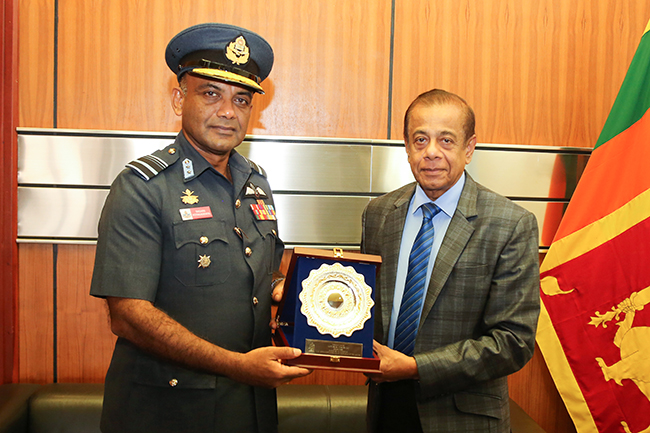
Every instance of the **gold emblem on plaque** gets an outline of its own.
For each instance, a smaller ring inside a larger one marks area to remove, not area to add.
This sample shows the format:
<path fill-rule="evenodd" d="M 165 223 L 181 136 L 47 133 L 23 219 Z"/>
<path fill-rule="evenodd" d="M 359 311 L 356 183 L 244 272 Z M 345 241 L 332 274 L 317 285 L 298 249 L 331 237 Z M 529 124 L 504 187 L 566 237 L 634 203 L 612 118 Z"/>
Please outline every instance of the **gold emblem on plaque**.
<path fill-rule="evenodd" d="M 226 51 L 226 57 L 234 64 L 240 65 L 248 62 L 250 54 L 249 48 L 244 37 L 243 36 L 239 36 L 227 46 Z"/>
<path fill-rule="evenodd" d="M 302 289 L 299 298 L 302 303 L 300 310 L 306 317 L 309 325 L 315 327 L 322 334 L 327 334 L 337 338 L 342 335 L 351 336 L 355 331 L 363 329 L 365 323 L 371 316 L 371 310 L 374 305 L 372 298 L 372 288 L 365 283 L 364 276 L 356 272 L 354 268 L 350 266 L 346 267 L 338 263 L 331 265 L 323 264 L 320 268 L 311 271 L 308 278 L 302 282 Z"/>
<path fill-rule="evenodd" d="M 200 255 L 199 257 L 198 264 L 199 262 L 198 267 L 201 268 L 206 268 L 210 266 L 211 262 L 210 256 L 206 255 Z"/>
<path fill-rule="evenodd" d="M 195 204 L 199 202 L 198 196 L 193 195 L 194 191 L 187 189 L 182 193 L 185 195 L 181 196 L 182 203 L 190 205 Z"/>

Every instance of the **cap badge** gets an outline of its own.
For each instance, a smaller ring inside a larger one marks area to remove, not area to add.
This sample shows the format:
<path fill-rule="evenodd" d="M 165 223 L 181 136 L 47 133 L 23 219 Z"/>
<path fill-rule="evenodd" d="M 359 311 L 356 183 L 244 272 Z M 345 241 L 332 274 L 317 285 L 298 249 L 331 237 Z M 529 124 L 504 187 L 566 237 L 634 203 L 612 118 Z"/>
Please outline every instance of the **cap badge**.
<path fill-rule="evenodd" d="M 207 268 L 210 266 L 211 262 L 210 256 L 208 255 L 199 255 L 198 266 L 200 268 Z"/>
<path fill-rule="evenodd" d="M 248 46 L 244 37 L 240 35 L 226 47 L 226 57 L 234 64 L 241 65 L 247 63 L 249 59 L 250 55 L 250 51 Z"/>
<path fill-rule="evenodd" d="M 182 203 L 190 205 L 195 204 L 199 202 L 198 196 L 193 195 L 194 191 L 187 189 L 182 193 L 185 195 L 181 196 Z"/>

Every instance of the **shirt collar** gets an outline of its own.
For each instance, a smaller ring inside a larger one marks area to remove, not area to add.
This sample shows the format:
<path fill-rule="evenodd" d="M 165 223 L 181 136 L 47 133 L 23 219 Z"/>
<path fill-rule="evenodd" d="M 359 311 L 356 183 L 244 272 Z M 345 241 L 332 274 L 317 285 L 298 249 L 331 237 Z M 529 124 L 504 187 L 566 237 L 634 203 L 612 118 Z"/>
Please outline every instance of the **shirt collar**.
<path fill-rule="evenodd" d="M 431 202 L 436 204 L 445 214 L 451 218 L 455 212 L 465 183 L 465 173 L 464 171 L 458 181 L 440 197 L 434 201 L 429 198 L 419 184 L 417 184 L 415 193 L 412 201 L 411 212 L 415 213 L 422 204 Z"/>
<path fill-rule="evenodd" d="M 184 182 L 187 182 L 195 178 L 208 169 L 213 169 L 212 165 L 190 144 L 185 135 L 181 130 L 177 137 L 177 142 L 183 153 L 180 163 L 185 165 L 185 159 L 189 159 L 191 163 L 193 174 L 184 178 Z M 251 169 L 249 165 L 241 155 L 234 149 L 230 153 L 229 162 L 231 169 L 235 169 L 246 174 L 250 173 Z"/>

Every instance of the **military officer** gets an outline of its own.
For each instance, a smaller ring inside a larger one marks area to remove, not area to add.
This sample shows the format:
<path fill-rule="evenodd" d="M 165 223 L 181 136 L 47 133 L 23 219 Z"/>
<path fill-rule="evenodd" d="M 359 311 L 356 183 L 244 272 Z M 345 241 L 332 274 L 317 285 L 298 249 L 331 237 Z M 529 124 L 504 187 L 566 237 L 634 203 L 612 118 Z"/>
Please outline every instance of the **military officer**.
<path fill-rule="evenodd" d="M 210 23 L 193 26 L 177 34 L 166 47 L 166 62 L 178 78 L 179 86 L 172 91 L 172 108 L 182 119 L 182 128 L 173 145 L 133 161 L 116 177 L 102 212 L 91 293 L 108 301 L 112 330 L 118 337 L 106 380 L 101 427 L 103 432 L 272 432 L 277 430 L 275 387 L 310 372 L 280 362 L 300 355 L 298 349 L 270 347 L 271 295 L 272 274 L 278 268 L 284 246 L 278 236 L 273 197 L 263 169 L 234 150 L 245 137 L 255 93 L 264 93 L 260 83 L 269 75 L 273 62 L 273 50 L 262 37 L 246 29 L 224 24 Z"/>

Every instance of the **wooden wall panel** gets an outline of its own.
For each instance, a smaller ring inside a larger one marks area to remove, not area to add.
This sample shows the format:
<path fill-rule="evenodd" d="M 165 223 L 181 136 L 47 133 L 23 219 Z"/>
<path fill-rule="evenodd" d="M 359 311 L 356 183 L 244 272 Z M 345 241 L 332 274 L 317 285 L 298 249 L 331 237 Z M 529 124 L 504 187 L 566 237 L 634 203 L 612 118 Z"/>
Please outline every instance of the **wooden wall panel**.
<path fill-rule="evenodd" d="M 20 244 L 19 249 L 19 297 L 18 301 L 19 363 L 19 382 L 50 383 L 54 380 L 54 297 L 53 246 L 44 244 Z"/>
<path fill-rule="evenodd" d="M 58 249 L 57 272 L 57 290 L 58 298 L 57 321 L 58 361 L 58 382 L 92 382 L 103 383 L 110 361 L 116 338 L 111 332 L 108 311 L 104 300 L 89 296 L 96 247 L 92 245 L 59 245 Z"/>
<path fill-rule="evenodd" d="M 442 88 L 461 95 L 474 107 L 477 117 L 478 142 L 593 147 L 617 93 L 650 15 L 650 2 L 547 0 L 531 1 L 509 0 L 479 0 L 445 1 L 414 0 L 400 3 L 396 11 L 392 122 L 394 126 L 392 139 L 402 138 L 403 115 L 410 102 L 419 94 L 432 88 Z"/>
<path fill-rule="evenodd" d="M 54 17 L 54 0 L 20 0 L 19 7 L 19 119 L 18 125 L 24 127 L 36 127 L 49 128 L 54 127 L 54 48 L 55 44 Z"/>
<path fill-rule="evenodd" d="M 576 430 L 572 421 L 550 375 L 544 359 L 539 348 L 536 348 L 535 354 L 529 363 L 520 371 L 508 377 L 510 397 L 514 400 L 547 432 L 560 433 L 575 433 Z"/>
<path fill-rule="evenodd" d="M 17 234 L 17 153 L 15 144 L 17 139 L 16 128 L 18 121 L 18 89 L 17 85 L 18 71 L 18 2 L 14 0 L 5 0 L 0 8 L 2 19 L 0 27 L 0 218 L 3 223 L 0 229 L 0 384 L 15 382 L 17 378 L 18 357 L 17 352 L 17 326 L 18 318 L 16 309 L 18 296 L 18 251 L 15 241 Z"/>
<path fill-rule="evenodd" d="M 390 0 L 332 1 L 269 0 L 262 6 L 257 2 L 199 0 L 189 3 L 174 2 L 164 3 L 154 0 L 110 2 L 79 0 L 59 0 L 59 87 L 58 110 L 59 128 L 175 131 L 181 127 L 170 107 L 169 96 L 176 79 L 164 64 L 164 49 L 170 38 L 179 31 L 193 24 L 208 21 L 226 22 L 250 28 L 268 39 L 275 51 L 276 63 L 269 79 L 263 84 L 268 93 L 254 100 L 255 109 L 249 131 L 254 134 L 386 138 L 388 73 L 390 38 Z"/>

